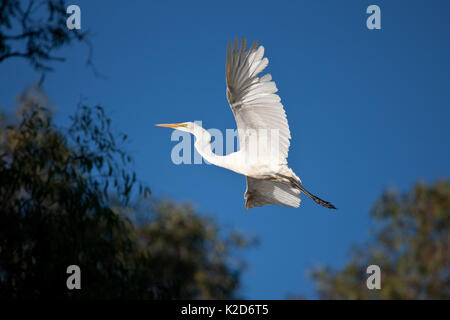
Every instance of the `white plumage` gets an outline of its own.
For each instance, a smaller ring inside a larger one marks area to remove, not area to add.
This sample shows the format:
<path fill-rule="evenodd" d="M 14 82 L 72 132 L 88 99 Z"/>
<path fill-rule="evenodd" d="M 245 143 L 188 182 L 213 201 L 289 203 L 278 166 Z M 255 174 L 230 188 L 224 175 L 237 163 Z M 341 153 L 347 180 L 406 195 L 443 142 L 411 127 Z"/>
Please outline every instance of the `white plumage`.
<path fill-rule="evenodd" d="M 275 94 L 278 90 L 276 86 L 275 82 L 271 81 L 271 75 L 267 74 L 259 79 L 258 75 L 268 66 L 268 58 L 263 58 L 264 52 L 264 46 L 259 46 L 256 50 L 257 44 L 256 40 L 247 52 L 246 50 L 246 41 L 244 37 L 240 50 L 236 39 L 233 48 L 230 40 L 227 51 L 226 70 L 227 96 L 229 103 L 234 114 L 240 135 L 240 145 L 242 149 L 249 151 L 249 138 L 246 134 L 255 130 L 257 134 L 262 131 L 275 129 L 279 131 L 279 152 L 276 154 L 269 154 L 265 155 L 280 164 L 286 164 L 291 137 L 285 112 L 279 96 Z"/>
<path fill-rule="evenodd" d="M 233 45 L 229 42 L 227 50 L 226 67 L 227 98 L 236 120 L 239 134 L 240 150 L 223 157 L 215 154 L 211 151 L 211 134 L 200 126 L 192 122 L 158 125 L 165 127 L 169 127 L 192 133 L 196 138 L 195 146 L 198 152 L 210 163 L 234 171 L 247 177 L 247 189 L 244 196 L 246 200 L 245 207 L 249 208 L 271 204 L 284 206 L 299 207 L 301 191 L 323 206 L 335 209 L 333 205 L 311 194 L 302 186 L 302 182 L 287 165 L 287 160 L 291 137 L 285 111 L 280 98 L 276 93 L 278 90 L 269 73 L 259 78 L 259 74 L 268 66 L 268 59 L 264 57 L 264 46 L 258 46 L 256 40 L 247 51 L 245 37 L 240 46 L 236 38 Z"/>

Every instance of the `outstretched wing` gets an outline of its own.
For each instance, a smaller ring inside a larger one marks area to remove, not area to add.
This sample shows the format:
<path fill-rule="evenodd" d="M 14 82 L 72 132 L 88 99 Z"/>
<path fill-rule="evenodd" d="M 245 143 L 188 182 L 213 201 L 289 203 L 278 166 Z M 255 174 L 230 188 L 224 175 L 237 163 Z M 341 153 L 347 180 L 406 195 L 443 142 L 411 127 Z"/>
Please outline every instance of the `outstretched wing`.
<path fill-rule="evenodd" d="M 246 200 L 245 207 L 247 209 L 257 206 L 262 206 L 270 204 L 273 204 L 282 206 L 299 207 L 300 203 L 300 191 L 285 183 L 271 180 L 258 179 L 252 178 L 247 176 L 247 189 L 244 196 Z"/>
<path fill-rule="evenodd" d="M 258 152 L 271 161 L 275 161 L 279 164 L 286 164 L 288 155 L 291 136 L 285 112 L 279 96 L 275 94 L 278 90 L 270 75 L 258 76 L 268 65 L 268 59 L 263 57 L 264 53 L 264 46 L 257 46 L 257 41 L 246 51 L 246 39 L 243 38 L 239 49 L 239 43 L 236 38 L 233 46 L 229 40 L 227 51 L 226 68 L 227 98 L 235 117 L 239 133 L 240 148 L 250 152 L 258 143 Z M 261 142 L 268 137 L 273 137 L 272 132 L 276 135 L 277 143 L 276 148 L 261 147 Z M 266 136 L 261 137 L 262 133 Z"/>

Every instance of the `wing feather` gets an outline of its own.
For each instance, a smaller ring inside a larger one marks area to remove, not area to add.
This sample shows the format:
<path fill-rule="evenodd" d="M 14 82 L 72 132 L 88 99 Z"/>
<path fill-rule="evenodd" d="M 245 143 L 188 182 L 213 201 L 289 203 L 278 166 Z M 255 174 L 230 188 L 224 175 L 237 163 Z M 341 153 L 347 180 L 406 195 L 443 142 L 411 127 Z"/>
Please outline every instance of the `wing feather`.
<path fill-rule="evenodd" d="M 294 207 L 299 207 L 300 203 L 300 192 L 298 189 L 294 188 L 287 184 L 280 182 L 247 177 L 247 189 L 244 196 L 246 200 L 245 207 L 247 209 L 257 206 L 262 206 L 271 204 Z"/>
<path fill-rule="evenodd" d="M 264 46 L 259 46 L 256 40 L 247 51 L 246 49 L 247 45 L 245 37 L 243 38 L 240 47 L 237 39 L 234 40 L 234 45 L 230 40 L 227 47 L 226 70 L 227 98 L 229 103 L 234 114 L 239 132 L 239 137 L 241 149 L 249 148 L 249 129 L 256 131 L 259 135 L 259 129 L 277 129 L 279 133 L 279 145 L 275 155 L 272 150 L 266 149 L 267 154 L 263 157 L 269 161 L 275 161 L 279 164 L 286 164 L 287 160 L 291 137 L 285 111 L 280 98 L 276 93 L 278 90 L 269 73 L 261 77 L 257 76 L 268 66 L 268 59 L 264 57 Z"/>

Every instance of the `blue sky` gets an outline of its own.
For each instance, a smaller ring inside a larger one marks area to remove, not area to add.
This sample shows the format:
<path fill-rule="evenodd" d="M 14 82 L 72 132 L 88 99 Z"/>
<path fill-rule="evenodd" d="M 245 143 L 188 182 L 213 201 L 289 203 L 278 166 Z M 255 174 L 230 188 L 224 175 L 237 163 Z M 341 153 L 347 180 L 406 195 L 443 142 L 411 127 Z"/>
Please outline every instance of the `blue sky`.
<path fill-rule="evenodd" d="M 127 148 L 134 158 L 138 176 L 152 187 L 153 195 L 194 202 L 199 212 L 213 214 L 225 231 L 237 228 L 246 234 L 259 236 L 261 246 L 242 253 L 249 266 L 243 277 L 242 296 L 252 299 L 283 299 L 291 292 L 315 297 L 313 283 L 308 277 L 308 270 L 317 265 L 342 266 L 348 256 L 350 246 L 368 240 L 370 233 L 369 210 L 385 188 L 410 189 L 416 181 L 432 182 L 443 177 L 450 178 L 450 153 L 448 145 L 450 110 L 450 18 L 450 3 L 445 1 L 322 1 L 179 1 L 69 1 L 81 7 L 83 29 L 91 30 L 95 65 L 105 78 L 97 78 L 85 64 L 88 49 L 81 45 L 75 45 L 59 52 L 67 57 L 67 63 L 54 63 L 55 71 L 46 75 L 44 87 L 58 110 L 57 119 L 63 125 L 81 99 L 90 105 L 101 104 L 112 118 L 116 129 L 127 133 L 131 141 Z M 236 126 L 225 96 L 225 60 L 227 40 L 245 36 L 250 42 L 258 38 L 270 62 L 268 69 L 276 83 L 288 116 L 292 136 L 289 163 L 308 189 L 336 205 L 340 209 L 334 213 L 304 197 L 300 209 L 269 206 L 244 211 L 245 177 L 208 165 L 174 165 L 170 158 L 172 148 L 176 143 L 170 141 L 171 130 L 155 127 L 155 123 L 202 120 L 204 127 L 224 130 Z M 0 65 L 0 107 L 11 111 L 17 94 L 40 77 L 24 60 L 12 59 Z M 373 3 L 381 7 L 382 30 L 367 30 L 365 9 Z"/>

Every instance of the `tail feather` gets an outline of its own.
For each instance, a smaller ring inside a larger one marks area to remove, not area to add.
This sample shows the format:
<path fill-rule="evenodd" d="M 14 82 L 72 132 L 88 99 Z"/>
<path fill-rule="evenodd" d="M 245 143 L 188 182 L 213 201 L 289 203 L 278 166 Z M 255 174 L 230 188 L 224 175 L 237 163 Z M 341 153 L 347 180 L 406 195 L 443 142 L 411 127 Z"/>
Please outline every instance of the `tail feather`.
<path fill-rule="evenodd" d="M 332 209 L 337 209 L 334 205 L 329 202 L 322 199 L 312 194 L 302 186 L 302 184 L 293 177 L 289 177 L 284 175 L 278 174 L 280 176 L 289 180 L 291 183 L 293 185 L 317 203 L 325 207 Z"/>
<path fill-rule="evenodd" d="M 319 204 L 325 207 L 332 209 L 337 209 L 334 205 L 329 202 L 322 199 L 310 193 L 301 185 L 298 186 L 299 190 L 308 196 L 314 201 Z"/>

